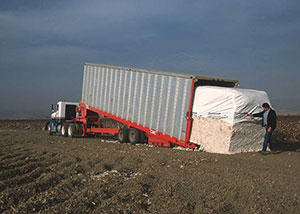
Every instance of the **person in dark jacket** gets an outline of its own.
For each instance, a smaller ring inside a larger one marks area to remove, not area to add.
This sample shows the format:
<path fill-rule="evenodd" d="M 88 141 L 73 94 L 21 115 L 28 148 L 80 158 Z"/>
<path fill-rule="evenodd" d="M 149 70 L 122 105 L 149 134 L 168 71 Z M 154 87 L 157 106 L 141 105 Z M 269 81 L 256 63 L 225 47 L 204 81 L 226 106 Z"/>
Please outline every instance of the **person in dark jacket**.
<path fill-rule="evenodd" d="M 267 103 L 265 103 L 261 106 L 263 107 L 263 111 L 259 113 L 255 114 L 249 114 L 249 116 L 258 117 L 262 117 L 262 126 L 266 128 L 266 134 L 265 132 L 263 147 L 262 152 L 263 154 L 267 154 L 266 151 L 268 144 L 271 151 L 272 151 L 276 150 L 272 142 L 272 134 L 273 132 L 276 128 L 277 121 L 277 117 L 276 112 L 272 109 L 271 109 L 269 104 Z"/>

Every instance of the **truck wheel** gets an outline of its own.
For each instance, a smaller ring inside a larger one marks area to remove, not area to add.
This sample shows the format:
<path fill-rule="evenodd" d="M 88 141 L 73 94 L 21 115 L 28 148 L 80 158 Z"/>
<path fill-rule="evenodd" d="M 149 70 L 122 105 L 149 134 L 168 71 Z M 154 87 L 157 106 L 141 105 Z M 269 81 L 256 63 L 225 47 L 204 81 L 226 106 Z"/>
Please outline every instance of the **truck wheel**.
<path fill-rule="evenodd" d="M 63 124 L 61 130 L 61 135 L 65 137 L 68 137 L 68 124 Z"/>
<path fill-rule="evenodd" d="M 52 133 L 50 125 L 49 124 L 49 129 L 47 131 L 49 135 L 50 135 L 54 134 Z"/>
<path fill-rule="evenodd" d="M 62 124 L 58 123 L 60 124 L 57 124 L 56 128 L 56 132 L 59 133 L 61 133 Z"/>
<path fill-rule="evenodd" d="M 75 138 L 76 132 L 76 128 L 75 124 L 70 124 L 68 127 L 68 135 L 73 138 L 74 136 Z"/>
<path fill-rule="evenodd" d="M 139 142 L 140 140 L 140 134 L 139 130 L 135 129 L 136 128 L 132 128 L 130 129 L 129 130 L 129 141 L 131 144 L 135 144 Z"/>
<path fill-rule="evenodd" d="M 50 121 L 47 121 L 45 124 L 44 130 L 47 131 L 51 130 L 50 129 Z"/>
<path fill-rule="evenodd" d="M 128 129 L 124 128 L 121 128 L 118 133 L 118 139 L 120 143 L 123 143 L 128 142 L 128 136 L 129 134 Z"/>

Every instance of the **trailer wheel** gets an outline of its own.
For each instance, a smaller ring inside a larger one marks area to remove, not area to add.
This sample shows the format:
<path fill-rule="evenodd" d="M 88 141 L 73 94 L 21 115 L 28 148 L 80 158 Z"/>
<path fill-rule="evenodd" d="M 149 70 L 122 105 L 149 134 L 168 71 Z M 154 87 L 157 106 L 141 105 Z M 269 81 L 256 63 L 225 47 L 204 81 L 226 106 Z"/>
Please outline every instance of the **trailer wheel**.
<path fill-rule="evenodd" d="M 70 124 L 68 127 L 68 135 L 73 138 L 74 136 L 75 138 L 76 132 L 76 128 L 75 124 Z"/>
<path fill-rule="evenodd" d="M 68 137 L 68 123 L 67 125 L 66 123 L 62 125 L 61 131 L 61 135 L 65 137 Z"/>
<path fill-rule="evenodd" d="M 129 134 L 128 129 L 124 128 L 120 128 L 122 129 L 119 129 L 118 135 L 118 139 L 120 143 L 123 143 L 128 142 L 128 136 Z"/>
<path fill-rule="evenodd" d="M 129 129 L 129 142 L 133 144 L 135 144 L 139 142 L 140 140 L 140 131 L 134 128 L 130 128 L 132 129 Z"/>
<path fill-rule="evenodd" d="M 145 142 L 147 138 L 146 132 L 145 134 L 143 131 L 140 131 L 140 141 L 141 143 L 145 143 Z"/>

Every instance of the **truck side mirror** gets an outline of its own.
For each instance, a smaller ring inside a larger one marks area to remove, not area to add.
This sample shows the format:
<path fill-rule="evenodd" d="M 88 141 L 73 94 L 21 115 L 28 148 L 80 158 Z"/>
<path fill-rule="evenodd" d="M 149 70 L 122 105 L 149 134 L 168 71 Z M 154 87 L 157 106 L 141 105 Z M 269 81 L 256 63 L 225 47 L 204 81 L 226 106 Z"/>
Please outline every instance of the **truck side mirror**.
<path fill-rule="evenodd" d="M 51 112 L 54 113 L 54 106 L 55 105 L 51 104 Z"/>

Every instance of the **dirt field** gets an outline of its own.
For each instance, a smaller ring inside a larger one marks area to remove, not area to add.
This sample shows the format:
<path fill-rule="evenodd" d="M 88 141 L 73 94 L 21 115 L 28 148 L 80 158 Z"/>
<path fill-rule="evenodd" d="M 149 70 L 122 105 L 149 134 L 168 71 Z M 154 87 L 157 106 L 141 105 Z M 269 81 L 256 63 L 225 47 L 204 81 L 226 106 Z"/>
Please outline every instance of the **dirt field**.
<path fill-rule="evenodd" d="M 145 145 L 118 144 L 113 138 L 64 138 L 60 136 L 49 136 L 46 132 L 41 130 L 44 121 L 0 121 L 0 213 L 225 213 L 300 213 L 300 152 L 295 151 L 300 148 L 299 136 L 300 130 L 300 116 L 296 117 L 280 117 L 278 129 L 274 137 L 277 147 L 284 151 L 278 154 L 262 155 L 258 153 L 250 153 L 231 155 L 219 155 L 202 152 L 180 150 L 176 149 L 150 147 Z"/>

